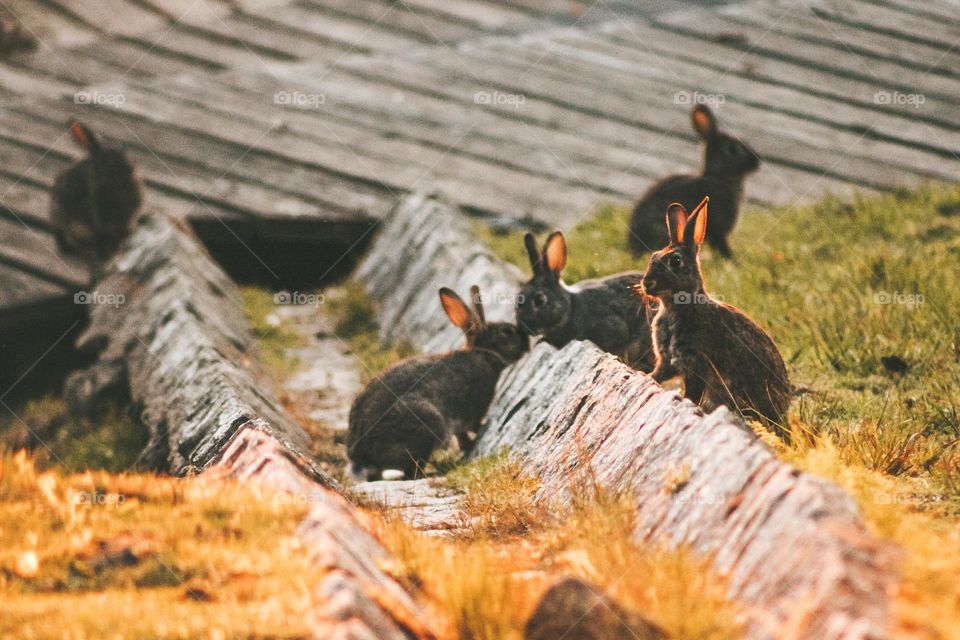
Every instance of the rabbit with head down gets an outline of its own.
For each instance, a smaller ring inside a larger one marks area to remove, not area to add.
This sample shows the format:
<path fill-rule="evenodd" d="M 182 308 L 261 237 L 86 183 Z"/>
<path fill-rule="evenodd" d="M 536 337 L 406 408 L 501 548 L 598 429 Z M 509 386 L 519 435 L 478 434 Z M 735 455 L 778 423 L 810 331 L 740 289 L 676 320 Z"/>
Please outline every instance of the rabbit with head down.
<path fill-rule="evenodd" d="M 658 383 L 678 376 L 682 379 L 685 397 L 699 404 L 709 412 L 721 404 L 748 417 L 763 420 L 781 435 L 786 437 L 785 422 L 792 391 L 784 362 L 773 340 L 761 327 L 738 308 L 711 298 L 706 292 L 698 253 L 708 233 L 706 197 L 690 215 L 680 203 L 671 204 L 666 215 L 670 244 L 652 255 L 643 278 L 643 290 L 661 302 L 653 323 L 653 336 L 657 363 L 651 375 Z"/>
<path fill-rule="evenodd" d="M 350 412 L 347 448 L 353 474 L 358 477 L 378 480 L 384 470 L 399 470 L 412 479 L 420 472 L 436 447 L 450 445 L 454 439 L 463 450 L 469 443 L 469 433 L 477 431 L 488 409 L 501 373 L 507 366 L 517 361 L 529 350 L 529 337 L 512 323 L 486 322 L 478 286 L 471 287 L 473 309 L 469 308 L 457 294 L 448 288 L 442 288 L 439 293 L 442 306 L 450 321 L 465 333 L 466 348 L 443 354 L 414 357 L 400 362 L 370 382 L 355 399 Z"/>
<path fill-rule="evenodd" d="M 542 251 L 538 250 L 533 234 L 526 234 L 525 243 L 533 273 L 531 279 L 523 285 L 517 298 L 516 315 L 518 325 L 531 334 L 543 336 L 546 342 L 559 348 L 573 340 L 589 340 L 603 350 L 622 358 L 626 363 L 639 370 L 650 371 L 653 366 L 653 355 L 649 325 L 653 315 L 654 300 L 633 294 L 643 275 L 638 272 L 622 273 L 595 280 L 584 280 L 568 287 L 561 278 L 567 259 L 567 249 L 564 235 L 557 230 L 548 237 Z"/>
<path fill-rule="evenodd" d="M 73 140 L 88 153 L 87 157 L 73 164 L 57 177 L 52 190 L 51 212 L 58 246 L 61 251 L 80 255 L 96 263 L 106 261 L 117 249 L 121 241 L 129 234 L 132 224 L 143 203 L 143 184 L 134 166 L 122 150 L 106 145 L 88 127 L 73 119 L 69 124 Z"/>
<path fill-rule="evenodd" d="M 704 152 L 703 167 L 699 175 L 670 175 L 651 186 L 634 207 L 629 227 L 628 245 L 632 253 L 639 256 L 650 252 L 660 245 L 667 232 L 662 214 L 671 203 L 677 202 L 690 209 L 709 194 L 711 201 L 711 217 L 706 233 L 707 242 L 725 258 L 731 255 L 728 238 L 738 218 L 746 177 L 758 169 L 760 162 L 756 153 L 744 142 L 720 131 L 715 117 L 710 109 L 703 105 L 698 105 L 690 112 L 694 130 L 703 142 Z"/>

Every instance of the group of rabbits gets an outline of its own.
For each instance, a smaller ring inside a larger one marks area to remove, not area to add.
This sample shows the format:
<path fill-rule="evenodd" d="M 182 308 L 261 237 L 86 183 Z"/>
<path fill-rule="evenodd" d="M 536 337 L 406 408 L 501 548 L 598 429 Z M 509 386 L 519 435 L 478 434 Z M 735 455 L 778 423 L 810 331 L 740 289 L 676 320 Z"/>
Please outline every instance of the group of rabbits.
<path fill-rule="evenodd" d="M 524 356 L 534 335 L 558 348 L 574 340 L 588 340 L 659 382 L 680 378 L 684 396 L 709 411 L 722 405 L 763 422 L 782 435 L 792 390 L 782 357 L 770 336 L 741 310 L 707 296 L 698 252 L 706 240 L 723 257 L 732 255 L 727 238 L 736 223 L 746 177 L 760 166 L 758 157 L 744 142 L 720 132 L 711 109 L 699 104 L 691 112 L 693 128 L 704 143 L 704 160 L 700 175 L 672 175 L 654 184 L 635 206 L 629 226 L 628 246 L 638 258 L 652 251 L 645 273 L 628 272 L 566 286 L 561 276 L 567 262 L 567 246 L 562 232 L 550 233 L 541 249 L 529 232 L 524 239 L 532 274 L 517 296 L 515 323 L 486 322 L 479 288 L 472 287 L 470 306 L 449 288 L 440 289 L 440 301 L 448 319 L 466 335 L 466 348 L 439 355 L 414 357 L 401 362 L 371 381 L 354 400 L 350 413 L 347 446 L 354 476 L 377 479 L 388 469 L 413 477 L 419 474 L 437 446 L 456 445 L 466 450 L 487 412 L 502 370 Z M 57 177 L 52 193 L 51 214 L 59 250 L 89 259 L 94 275 L 128 235 L 143 203 L 143 183 L 123 150 L 106 145 L 83 123 L 69 122 L 71 137 L 88 154 Z"/>
<path fill-rule="evenodd" d="M 468 447 L 490 405 L 501 371 L 524 356 L 533 335 L 558 348 L 574 340 L 588 340 L 659 382 L 680 378 L 684 396 L 709 411 L 721 405 L 764 423 L 783 437 L 792 390 L 782 357 L 770 336 L 741 310 L 707 296 L 698 253 L 705 240 L 724 258 L 732 254 L 727 240 L 739 213 L 745 178 L 759 167 L 759 157 L 744 142 L 720 132 L 710 108 L 700 105 L 691 110 L 692 127 L 704 143 L 704 163 L 700 175 L 672 175 L 654 184 L 635 206 L 629 228 L 628 248 L 638 257 L 652 251 L 645 273 L 628 272 L 566 286 L 561 276 L 568 259 L 565 238 L 559 230 L 548 236 L 541 250 L 530 232 L 523 238 L 533 274 L 516 296 L 515 323 L 486 323 L 479 288 L 471 288 L 472 309 L 451 289 L 440 289 L 440 302 L 450 321 L 466 334 L 466 347 L 446 354 L 414 357 L 401 362 L 371 381 L 355 400 L 350 413 L 347 445 L 354 478 L 379 479 L 385 470 L 396 470 L 411 478 L 420 473 L 436 447 L 456 443 L 462 450 Z"/>

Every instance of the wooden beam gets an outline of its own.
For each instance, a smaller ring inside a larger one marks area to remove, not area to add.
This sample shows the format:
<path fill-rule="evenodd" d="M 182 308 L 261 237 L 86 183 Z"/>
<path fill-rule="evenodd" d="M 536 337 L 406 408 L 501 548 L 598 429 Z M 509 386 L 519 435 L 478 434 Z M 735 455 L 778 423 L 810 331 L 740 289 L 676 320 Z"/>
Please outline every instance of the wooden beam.
<path fill-rule="evenodd" d="M 836 485 L 800 471 L 781 461 L 737 418 L 724 408 L 705 416 L 698 407 L 584 342 L 574 342 L 559 351 L 542 344 L 504 376 L 472 456 L 492 455 L 507 446 L 530 473 L 543 481 L 537 499 L 552 504 L 569 502 L 571 487 L 595 481 L 604 489 L 630 496 L 637 504 L 636 544 L 686 545 L 712 559 L 714 569 L 729 579 L 729 596 L 747 608 L 747 639 L 773 639 L 789 628 L 793 638 L 885 638 L 890 604 L 887 595 L 898 580 L 892 564 L 892 547 L 870 536 L 854 500 Z"/>

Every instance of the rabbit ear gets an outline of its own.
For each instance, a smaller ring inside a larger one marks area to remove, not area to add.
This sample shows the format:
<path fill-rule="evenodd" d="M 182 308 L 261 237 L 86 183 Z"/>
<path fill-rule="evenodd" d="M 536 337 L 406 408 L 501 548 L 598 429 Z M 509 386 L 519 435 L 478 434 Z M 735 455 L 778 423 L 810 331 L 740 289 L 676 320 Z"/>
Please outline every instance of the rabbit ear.
<path fill-rule="evenodd" d="M 696 105 L 691 112 L 691 118 L 694 130 L 703 139 L 708 139 L 717 134 L 717 124 L 716 119 L 709 108 L 704 105 Z"/>
<path fill-rule="evenodd" d="M 483 308 L 481 292 L 478 286 L 476 285 L 471 287 L 471 296 L 477 319 L 478 319 L 481 326 L 486 324 L 484 308 Z"/>
<path fill-rule="evenodd" d="M 671 245 L 678 245 L 683 242 L 685 227 L 687 220 L 687 213 L 682 204 L 676 202 L 669 205 L 666 215 L 666 221 L 668 229 L 669 241 Z"/>
<path fill-rule="evenodd" d="M 549 270 L 555 274 L 559 275 L 564 268 L 567 260 L 567 250 L 564 236 L 559 230 L 551 233 L 546 242 L 544 252 L 544 262 Z"/>
<path fill-rule="evenodd" d="M 87 127 L 78 121 L 74 119 L 68 122 L 71 135 L 78 146 L 91 153 L 99 150 L 100 146 L 99 141 L 95 134 Z"/>
<path fill-rule="evenodd" d="M 684 230 L 683 235 L 687 243 L 694 246 L 699 246 L 703 244 L 706 235 L 708 207 L 709 197 L 704 197 L 687 219 Z"/>
<path fill-rule="evenodd" d="M 442 306 L 451 323 L 466 332 L 474 325 L 473 314 L 460 297 L 455 292 L 445 287 L 440 289 L 439 293 Z"/>
<path fill-rule="evenodd" d="M 528 232 L 524 237 L 524 242 L 534 275 L 542 269 L 542 257 L 538 248 L 533 234 Z"/>

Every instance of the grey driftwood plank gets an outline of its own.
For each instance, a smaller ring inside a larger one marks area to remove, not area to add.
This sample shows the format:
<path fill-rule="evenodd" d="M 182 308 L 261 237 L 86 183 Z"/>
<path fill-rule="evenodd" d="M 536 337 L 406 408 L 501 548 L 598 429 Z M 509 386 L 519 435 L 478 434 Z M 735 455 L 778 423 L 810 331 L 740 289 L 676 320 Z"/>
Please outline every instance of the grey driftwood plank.
<path fill-rule="evenodd" d="M 434 637 L 427 624 L 428 616 L 406 590 L 382 569 L 392 558 L 364 526 L 357 509 L 336 492 L 334 483 L 303 453 L 307 448 L 308 435 L 283 413 L 276 401 L 259 384 L 250 361 L 255 342 L 245 322 L 238 289 L 209 257 L 189 231 L 161 214 L 144 216 L 96 289 L 98 295 L 115 297 L 116 306 L 92 305 L 90 327 L 80 338 L 81 348 L 101 347 L 99 362 L 90 370 L 72 378 L 74 384 L 107 368 L 119 369 L 128 384 L 131 399 L 152 436 L 148 452 L 159 468 L 177 473 L 196 468 L 243 482 L 258 481 L 282 492 L 277 500 L 292 500 L 311 506 L 298 534 L 325 575 L 318 586 L 319 606 L 313 613 L 313 638 L 374 637 L 390 640 L 428 639 Z"/>
<path fill-rule="evenodd" d="M 79 340 L 81 348 L 100 346 L 100 366 L 119 366 L 125 371 L 131 398 L 152 438 L 144 457 L 158 467 L 177 473 L 205 467 L 242 425 L 251 422 L 267 430 L 294 452 L 307 450 L 308 434 L 283 414 L 277 402 L 263 390 L 249 364 L 254 342 L 246 324 L 237 287 L 211 259 L 193 235 L 184 226 L 158 214 L 143 217 L 122 251 L 109 266 L 106 277 L 96 285 L 96 294 L 117 304 L 91 304 L 90 326 Z"/>
<path fill-rule="evenodd" d="M 446 535 L 469 524 L 461 510 L 462 493 L 445 486 L 442 480 L 431 478 L 423 478 L 415 480 L 377 481 L 359 483 L 351 487 L 351 492 L 364 499 L 374 501 L 382 505 L 390 512 L 397 514 L 413 527 L 429 535 Z"/>
<path fill-rule="evenodd" d="M 318 588 L 320 605 L 312 614 L 313 638 L 324 640 L 331 638 L 379 638 L 383 640 L 428 640 L 435 637 L 429 626 L 429 617 L 416 600 L 382 569 L 396 561 L 367 530 L 356 508 L 335 491 L 317 484 L 312 476 L 312 469 L 273 434 L 251 422 L 242 425 L 205 473 L 229 477 L 242 482 L 258 481 L 282 492 L 276 499 L 310 505 L 310 511 L 298 529 L 298 535 L 308 549 L 313 563 L 324 572 Z"/>
<path fill-rule="evenodd" d="M 469 220 L 454 207 L 424 194 L 416 193 L 401 200 L 382 222 L 377 238 L 356 272 L 356 277 L 363 282 L 368 292 L 380 305 L 381 338 L 385 344 L 407 342 L 427 352 L 446 351 L 463 343 L 462 333 L 446 319 L 439 302 L 438 291 L 441 286 L 450 287 L 466 298 L 472 285 L 479 285 L 484 296 L 487 319 L 491 321 L 512 320 L 515 296 L 522 276 L 518 270 L 497 258 L 474 236 Z"/>
<path fill-rule="evenodd" d="M 185 227 L 159 213 L 143 217 L 95 290 L 97 296 L 112 296 L 113 305 L 92 304 L 90 326 L 80 339 L 80 348 L 101 350 L 95 366 L 70 378 L 74 388 L 102 378 L 104 369 L 116 371 L 129 389 L 130 398 L 152 436 L 147 455 L 161 469 L 178 473 L 193 469 L 243 482 L 257 481 L 282 492 L 275 498 L 310 505 L 309 514 L 297 531 L 322 573 L 317 607 L 312 613 L 313 638 L 374 637 L 390 640 L 431 639 L 427 614 L 404 588 L 381 569 L 393 559 L 364 526 L 358 510 L 335 491 L 335 485 L 305 454 L 309 436 L 283 412 L 256 378 L 251 360 L 255 343 L 245 321 L 238 290 Z"/>
<path fill-rule="evenodd" d="M 725 408 L 705 416 L 697 407 L 586 343 L 574 342 L 559 351 L 541 344 L 523 361 L 504 375 L 473 455 L 489 455 L 509 446 L 528 471 L 543 480 L 538 497 L 551 503 L 568 501 L 572 484 L 594 478 L 603 487 L 632 496 L 637 505 L 636 542 L 688 545 L 711 558 L 716 570 L 729 578 L 729 596 L 745 605 L 748 618 L 747 638 L 772 639 L 789 627 L 797 638 L 846 640 L 887 637 L 888 589 L 896 580 L 889 547 L 869 536 L 855 502 L 836 485 L 801 472 L 780 460 Z"/>

